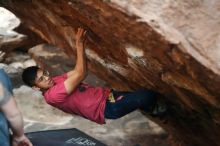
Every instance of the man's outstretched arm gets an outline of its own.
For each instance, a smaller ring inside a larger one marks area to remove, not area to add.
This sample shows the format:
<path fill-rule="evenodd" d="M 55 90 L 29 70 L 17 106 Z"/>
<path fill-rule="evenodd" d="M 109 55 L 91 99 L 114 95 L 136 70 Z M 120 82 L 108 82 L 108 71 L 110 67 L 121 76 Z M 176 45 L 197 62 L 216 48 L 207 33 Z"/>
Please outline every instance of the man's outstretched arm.
<path fill-rule="evenodd" d="M 85 52 L 84 44 L 86 31 L 84 29 L 80 28 L 79 27 L 76 36 L 76 45 L 77 55 L 76 64 L 73 71 L 68 72 L 67 74 L 67 78 L 64 82 L 65 87 L 68 94 L 72 92 L 77 86 L 86 76 L 87 72 L 87 68 Z"/>

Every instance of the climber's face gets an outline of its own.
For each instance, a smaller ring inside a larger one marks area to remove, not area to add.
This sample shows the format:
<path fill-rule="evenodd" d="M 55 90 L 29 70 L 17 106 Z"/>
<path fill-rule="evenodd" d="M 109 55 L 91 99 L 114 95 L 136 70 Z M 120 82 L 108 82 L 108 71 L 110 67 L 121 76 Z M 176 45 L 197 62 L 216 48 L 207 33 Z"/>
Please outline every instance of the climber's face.
<path fill-rule="evenodd" d="M 54 85 L 54 82 L 50 76 L 48 71 L 40 69 L 37 71 L 37 75 L 35 81 L 35 86 L 41 89 L 48 89 Z"/>

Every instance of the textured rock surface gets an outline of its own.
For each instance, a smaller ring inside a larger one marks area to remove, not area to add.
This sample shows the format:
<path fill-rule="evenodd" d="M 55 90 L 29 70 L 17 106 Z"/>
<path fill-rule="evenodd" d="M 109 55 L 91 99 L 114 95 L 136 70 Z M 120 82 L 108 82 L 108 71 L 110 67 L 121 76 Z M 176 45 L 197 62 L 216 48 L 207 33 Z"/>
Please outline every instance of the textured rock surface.
<path fill-rule="evenodd" d="M 153 0 L 148 1 L 144 0 L 107 0 L 88 0 L 84 1 L 76 0 L 72 1 L 62 0 L 31 1 L 27 0 L 21 2 L 4 0 L 2 4 L 16 14 L 22 21 L 23 25 L 39 35 L 42 39 L 63 49 L 64 52 L 73 58 L 74 50 L 74 31 L 77 27 L 82 26 L 88 29 L 87 55 L 89 62 L 89 69 L 116 89 L 130 90 L 143 87 L 157 90 L 165 95 L 167 100 L 173 102 L 171 113 L 168 118 L 168 123 L 162 125 L 167 131 L 173 135 L 180 141 L 187 145 L 220 145 L 219 137 L 220 135 L 220 94 L 219 43 L 219 14 L 219 1 L 215 0 L 211 1 L 205 0 L 180 1 L 166 0 L 159 1 Z"/>
<path fill-rule="evenodd" d="M 20 20 L 12 13 L 6 9 L 2 7 L 0 7 L 0 16 L 1 14 L 0 21 L 0 51 L 3 51 L 7 53 L 18 48 L 24 50 L 26 50 L 35 45 L 41 43 L 45 42 L 45 41 L 41 39 L 41 38 L 31 31 L 22 25 L 20 25 Z"/>
<path fill-rule="evenodd" d="M 5 62 L 0 63 L 0 68 L 4 69 L 7 73 L 11 79 L 12 83 L 14 88 L 21 87 L 19 86 L 23 85 L 23 84 L 21 76 L 23 69 L 29 66 L 37 65 L 36 64 L 36 62 L 32 59 L 30 57 L 27 53 L 25 54 L 21 52 L 14 51 L 12 52 L 7 54 L 7 56 L 4 61 Z"/>
<path fill-rule="evenodd" d="M 16 32 L 12 30 L 20 24 L 20 23 L 19 19 L 10 12 L 4 9 L 5 8 L 0 8 L 0 12 L 1 16 L 0 21 L 1 25 L 0 26 L 0 51 L 9 52 L 16 48 L 17 48 L 25 44 L 26 41 L 27 43 L 27 37 L 24 35 L 16 33 Z"/>

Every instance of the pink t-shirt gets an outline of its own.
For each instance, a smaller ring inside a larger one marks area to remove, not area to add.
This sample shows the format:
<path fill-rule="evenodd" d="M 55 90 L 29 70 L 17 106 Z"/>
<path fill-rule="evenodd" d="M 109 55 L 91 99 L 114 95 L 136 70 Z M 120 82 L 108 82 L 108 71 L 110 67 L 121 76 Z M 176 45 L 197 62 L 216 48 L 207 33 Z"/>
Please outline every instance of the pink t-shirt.
<path fill-rule="evenodd" d="M 78 85 L 78 86 L 71 94 L 67 94 L 64 84 L 65 79 L 67 79 L 67 74 L 62 74 L 64 75 L 54 77 L 53 79 L 55 83 L 55 85 L 47 90 L 44 94 L 45 99 L 47 103 L 65 112 L 79 115 L 91 120 L 100 124 L 104 124 L 105 123 L 104 112 L 107 98 L 110 92 L 110 89 L 106 88 L 98 87 L 94 87 L 87 84 L 82 83 Z"/>

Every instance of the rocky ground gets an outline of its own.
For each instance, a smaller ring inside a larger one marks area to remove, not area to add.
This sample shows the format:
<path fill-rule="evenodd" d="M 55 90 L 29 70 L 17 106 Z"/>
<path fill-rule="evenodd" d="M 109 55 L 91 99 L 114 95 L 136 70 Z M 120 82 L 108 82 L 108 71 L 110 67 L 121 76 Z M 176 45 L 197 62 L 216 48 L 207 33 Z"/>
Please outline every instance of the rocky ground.
<path fill-rule="evenodd" d="M 149 120 L 138 111 L 136 111 L 120 119 L 116 120 L 107 120 L 105 125 L 99 125 L 88 120 L 82 118 L 78 116 L 66 114 L 53 108 L 45 103 L 40 92 L 34 91 L 30 88 L 26 86 L 22 85 L 20 78 L 21 73 L 23 69 L 28 66 L 37 64 L 28 56 L 20 52 L 15 53 L 10 53 L 4 61 L 5 62 L 0 64 L 0 67 L 5 69 L 9 74 L 12 79 L 14 86 L 14 95 L 22 112 L 24 116 L 25 124 L 25 131 L 29 132 L 45 130 L 53 129 L 76 128 L 82 131 L 104 143 L 111 146 L 167 146 L 166 140 L 167 136 L 165 132 L 157 125 Z"/>

